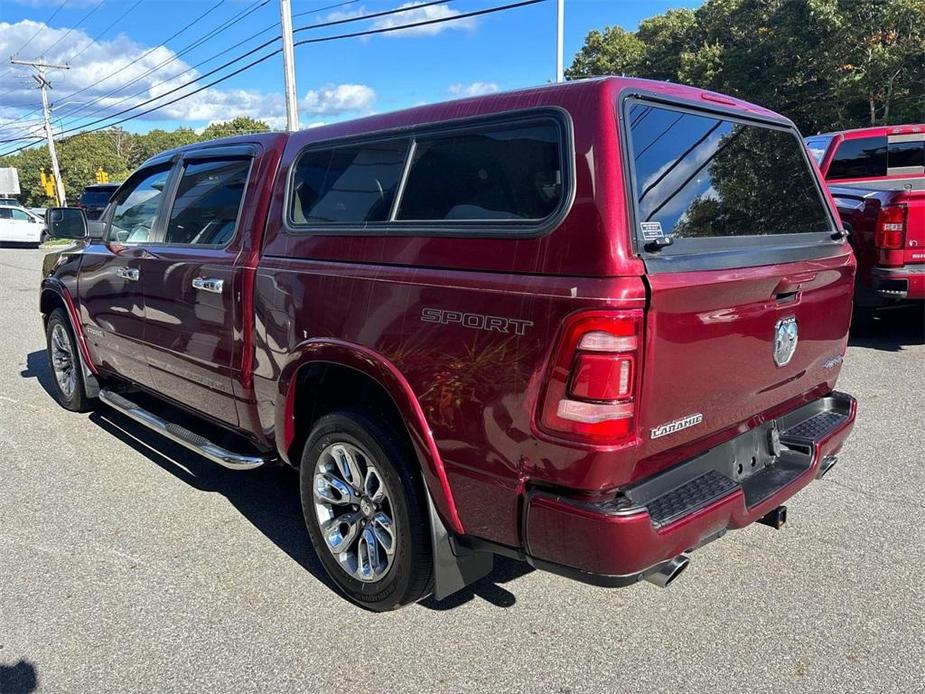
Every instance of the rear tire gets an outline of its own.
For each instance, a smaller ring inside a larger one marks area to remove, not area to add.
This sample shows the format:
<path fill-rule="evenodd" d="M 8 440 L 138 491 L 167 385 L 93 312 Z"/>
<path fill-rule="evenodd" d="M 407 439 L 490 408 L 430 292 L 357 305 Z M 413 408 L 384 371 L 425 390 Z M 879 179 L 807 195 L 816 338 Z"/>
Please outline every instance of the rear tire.
<path fill-rule="evenodd" d="M 51 392 L 62 407 L 75 412 L 85 412 L 94 409 L 97 401 L 87 397 L 84 378 L 76 340 L 70 325 L 69 317 L 63 308 L 57 308 L 50 314 L 46 324 L 47 353 L 50 372 L 52 376 Z"/>
<path fill-rule="evenodd" d="M 429 593 L 432 585 L 433 566 L 425 492 L 419 470 L 402 438 L 390 427 L 361 412 L 340 411 L 323 416 L 314 426 L 303 449 L 300 472 L 300 488 L 304 519 L 316 553 L 329 576 L 349 599 L 367 609 L 379 612 L 392 610 L 417 601 Z"/>

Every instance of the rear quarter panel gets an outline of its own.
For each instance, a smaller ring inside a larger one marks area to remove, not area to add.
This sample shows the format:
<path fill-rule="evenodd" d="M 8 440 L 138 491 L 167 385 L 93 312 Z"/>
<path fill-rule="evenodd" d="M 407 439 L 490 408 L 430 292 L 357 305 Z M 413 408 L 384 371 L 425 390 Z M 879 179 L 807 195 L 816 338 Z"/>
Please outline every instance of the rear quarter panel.
<path fill-rule="evenodd" d="M 402 374 L 415 394 L 434 440 L 465 532 L 510 545 L 518 545 L 518 498 L 526 477 L 556 479 L 570 467 L 578 483 L 590 453 L 579 449 L 568 449 L 535 436 L 532 424 L 537 394 L 542 384 L 548 353 L 564 317 L 580 307 L 643 307 L 645 299 L 641 280 L 560 278 L 336 263 L 306 259 L 265 258 L 258 270 L 256 292 L 258 354 L 267 355 L 256 364 L 255 383 L 261 421 L 272 428 L 282 395 L 278 378 L 290 362 L 300 358 L 300 350 L 282 345 L 309 346 L 313 340 L 335 339 L 365 347 Z M 448 311 L 470 316 L 463 322 L 434 322 L 431 317 Z M 506 331 L 485 329 L 486 316 L 502 319 Z"/>

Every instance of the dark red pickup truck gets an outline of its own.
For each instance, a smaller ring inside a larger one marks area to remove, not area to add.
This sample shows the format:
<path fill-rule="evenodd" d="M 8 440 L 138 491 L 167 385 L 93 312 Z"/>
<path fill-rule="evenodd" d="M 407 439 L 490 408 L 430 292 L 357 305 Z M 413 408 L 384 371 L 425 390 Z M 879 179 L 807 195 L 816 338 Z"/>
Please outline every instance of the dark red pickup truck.
<path fill-rule="evenodd" d="M 665 586 L 685 568 L 689 551 L 756 520 L 780 527 L 786 499 L 831 468 L 855 420 L 855 399 L 834 390 L 847 342 L 856 262 L 795 127 L 787 119 L 749 103 L 686 87 L 639 80 L 604 78 L 428 106 L 290 134 L 267 134 L 194 145 L 153 157 L 121 186 L 98 223 L 88 226 L 80 210 L 49 210 L 52 232 L 84 240 L 46 259 L 40 296 L 57 399 L 69 410 L 86 410 L 100 401 L 232 470 L 279 462 L 299 468 L 305 521 L 319 560 L 347 596 L 372 610 L 391 609 L 433 592 L 440 599 L 486 573 L 496 553 L 595 584 L 618 586 L 646 579 Z"/>
<path fill-rule="evenodd" d="M 925 301 L 925 125 L 902 125 L 867 128 L 807 137 L 806 144 L 815 158 L 826 181 L 857 257 L 858 271 L 856 283 L 854 324 L 862 329 L 870 326 L 876 310 L 914 301 Z"/>

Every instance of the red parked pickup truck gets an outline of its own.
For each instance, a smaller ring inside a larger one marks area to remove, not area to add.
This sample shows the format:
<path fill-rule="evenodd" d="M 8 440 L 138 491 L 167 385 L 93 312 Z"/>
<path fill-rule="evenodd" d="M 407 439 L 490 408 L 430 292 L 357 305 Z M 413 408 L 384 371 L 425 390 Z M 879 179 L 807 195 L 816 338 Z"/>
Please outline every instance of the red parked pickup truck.
<path fill-rule="evenodd" d="M 274 462 L 298 467 L 306 526 L 320 562 L 348 597 L 371 610 L 393 609 L 432 592 L 440 599 L 488 572 L 495 553 L 595 584 L 619 586 L 645 579 L 665 586 L 687 566 L 689 551 L 756 520 L 780 527 L 786 499 L 832 467 L 855 419 L 855 399 L 834 390 L 848 339 L 855 261 L 797 131 L 789 120 L 752 104 L 692 88 L 640 80 L 604 78 L 433 105 L 290 134 L 263 134 L 188 146 L 150 159 L 123 184 L 89 234 L 81 210 L 51 209 L 49 219 L 55 235 L 87 238 L 46 259 L 40 297 L 57 400 L 69 410 L 85 410 L 101 402 L 222 465 L 242 471 Z"/>
<path fill-rule="evenodd" d="M 876 310 L 908 302 L 925 300 L 925 124 L 867 128 L 807 137 L 806 142 L 829 186 L 858 262 L 854 322 L 857 327 L 869 327 Z"/>

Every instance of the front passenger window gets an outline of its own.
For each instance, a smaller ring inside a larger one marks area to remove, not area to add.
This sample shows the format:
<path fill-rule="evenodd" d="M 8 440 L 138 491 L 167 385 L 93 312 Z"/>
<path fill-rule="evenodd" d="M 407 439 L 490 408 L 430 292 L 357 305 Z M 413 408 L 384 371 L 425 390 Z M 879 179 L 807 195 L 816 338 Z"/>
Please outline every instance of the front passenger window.
<path fill-rule="evenodd" d="M 178 188 L 166 231 L 165 244 L 225 246 L 234 236 L 239 211 L 250 167 L 250 160 L 238 159 L 234 160 L 213 160 L 187 164 Z"/>
<path fill-rule="evenodd" d="M 156 216 L 166 185 L 170 168 L 153 171 L 127 190 L 120 192 L 111 221 L 108 237 L 109 241 L 127 245 L 147 243 L 152 240 L 152 230 L 156 220 Z"/>

